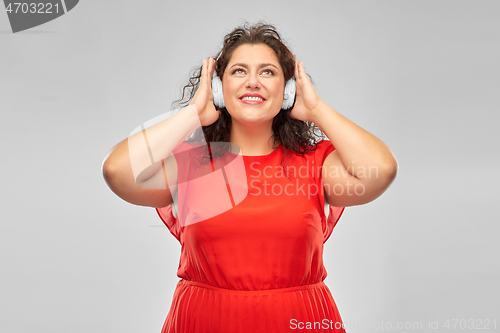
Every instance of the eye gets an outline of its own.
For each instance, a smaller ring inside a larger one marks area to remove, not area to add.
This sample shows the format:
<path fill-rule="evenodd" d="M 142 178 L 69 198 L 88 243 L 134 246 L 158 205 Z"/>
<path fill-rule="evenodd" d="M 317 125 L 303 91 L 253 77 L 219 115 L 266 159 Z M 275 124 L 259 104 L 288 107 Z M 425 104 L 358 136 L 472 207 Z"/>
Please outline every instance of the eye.
<path fill-rule="evenodd" d="M 243 74 L 244 72 L 245 71 L 241 68 L 238 68 L 234 70 L 233 69 L 232 74 L 238 74 L 236 73 L 241 74 L 239 73 Z"/>
<path fill-rule="evenodd" d="M 267 74 L 274 75 L 274 72 L 270 69 L 266 69 L 261 73 Z"/>

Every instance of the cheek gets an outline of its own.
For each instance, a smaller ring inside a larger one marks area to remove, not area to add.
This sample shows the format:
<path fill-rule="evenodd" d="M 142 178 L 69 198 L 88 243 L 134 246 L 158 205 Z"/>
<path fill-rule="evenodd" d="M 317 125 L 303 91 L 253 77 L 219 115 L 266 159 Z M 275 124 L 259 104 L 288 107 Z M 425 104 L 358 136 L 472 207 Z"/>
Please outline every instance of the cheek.
<path fill-rule="evenodd" d="M 284 87 L 280 87 L 282 86 L 280 85 L 276 87 L 275 87 L 273 91 L 273 95 L 279 100 L 284 97 Z"/>
<path fill-rule="evenodd" d="M 228 96 L 233 95 L 236 93 L 237 89 L 235 86 L 234 82 L 231 82 L 231 80 L 225 80 L 223 83 L 222 88 L 224 96 Z"/>

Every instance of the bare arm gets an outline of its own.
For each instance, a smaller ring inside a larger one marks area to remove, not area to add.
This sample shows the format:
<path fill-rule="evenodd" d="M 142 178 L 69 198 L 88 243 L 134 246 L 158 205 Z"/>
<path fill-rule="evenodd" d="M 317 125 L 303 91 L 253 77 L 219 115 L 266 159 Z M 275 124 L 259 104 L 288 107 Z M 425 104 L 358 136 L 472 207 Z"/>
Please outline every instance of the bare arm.
<path fill-rule="evenodd" d="M 214 107 L 210 81 L 215 62 L 215 60 L 204 60 L 200 85 L 190 105 L 173 116 L 132 135 L 115 146 L 105 159 L 102 168 L 104 178 L 111 190 L 121 198 L 128 202 L 138 205 L 157 207 L 164 207 L 172 202 L 172 194 L 165 174 L 173 175 L 169 180 L 176 180 L 176 165 L 172 155 L 173 150 L 191 134 L 197 127 L 209 125 L 218 119 L 219 113 Z"/>
<path fill-rule="evenodd" d="M 191 105 L 171 117 L 142 131 L 137 132 L 114 147 L 105 159 L 102 168 L 104 178 L 112 191 L 125 201 L 138 205 L 157 207 L 164 207 L 172 202 L 172 195 L 165 176 L 161 161 L 167 158 L 177 146 L 199 126 L 199 118 Z M 175 159 L 169 158 L 164 166 L 169 169 L 171 175 L 176 175 Z M 169 177 L 172 184 L 175 178 Z"/>
<path fill-rule="evenodd" d="M 372 201 L 382 194 L 390 185 L 396 176 L 398 168 L 398 163 L 389 148 L 379 139 L 345 117 L 322 101 L 306 74 L 302 62 L 296 62 L 295 73 L 297 81 L 297 97 L 294 107 L 291 112 L 292 117 L 302 120 L 313 122 L 326 134 L 336 149 L 325 160 L 322 167 L 322 178 L 324 185 L 325 195 L 329 204 L 339 207 L 358 205 Z"/>
<path fill-rule="evenodd" d="M 372 201 L 381 195 L 390 185 L 396 176 L 398 168 L 397 162 L 389 148 L 381 140 L 355 124 L 327 105 L 322 102 L 315 111 L 314 123 L 326 134 L 336 149 L 325 160 L 323 165 L 322 174 L 326 198 L 330 204 L 337 207 L 359 205 Z"/>

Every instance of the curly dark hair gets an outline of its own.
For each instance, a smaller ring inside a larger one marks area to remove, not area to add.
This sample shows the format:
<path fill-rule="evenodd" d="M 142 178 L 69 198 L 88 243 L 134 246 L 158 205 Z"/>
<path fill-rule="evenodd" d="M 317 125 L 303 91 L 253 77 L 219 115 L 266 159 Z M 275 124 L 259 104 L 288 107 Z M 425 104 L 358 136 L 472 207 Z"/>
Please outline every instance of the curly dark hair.
<path fill-rule="evenodd" d="M 283 70 L 286 83 L 294 74 L 295 58 L 284 42 L 274 26 L 261 22 L 251 25 L 247 23 L 234 29 L 224 37 L 222 50 L 213 58 L 216 59 L 215 72 L 221 78 L 235 49 L 243 44 L 265 44 L 274 50 Z M 297 154 L 304 154 L 317 148 L 317 144 L 324 136 L 320 129 L 312 122 L 295 119 L 290 116 L 291 108 L 287 110 L 281 109 L 279 113 L 274 117 L 272 125 L 273 135 L 273 148 L 276 148 L 277 139 L 279 139 L 285 151 L 284 160 L 287 155 L 287 162 L 293 151 Z M 201 127 L 206 142 L 230 142 L 230 133 L 232 121 L 230 114 L 225 108 L 217 108 L 221 112 L 218 120 L 210 125 Z M 182 97 L 172 103 L 178 107 L 186 107 L 194 96 L 199 85 L 201 76 L 202 66 L 194 68 L 188 84 L 182 88 Z"/>

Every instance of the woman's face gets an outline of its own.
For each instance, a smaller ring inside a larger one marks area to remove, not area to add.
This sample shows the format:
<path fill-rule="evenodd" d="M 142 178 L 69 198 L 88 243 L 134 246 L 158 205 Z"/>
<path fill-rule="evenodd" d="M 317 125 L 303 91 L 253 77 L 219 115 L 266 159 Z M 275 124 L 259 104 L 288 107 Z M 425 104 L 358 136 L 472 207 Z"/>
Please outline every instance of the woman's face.
<path fill-rule="evenodd" d="M 223 75 L 222 82 L 225 105 L 234 122 L 249 123 L 260 124 L 271 120 L 280 112 L 283 101 L 285 81 L 284 74 L 278 59 L 273 49 L 264 44 L 242 44 L 234 50 Z"/>

